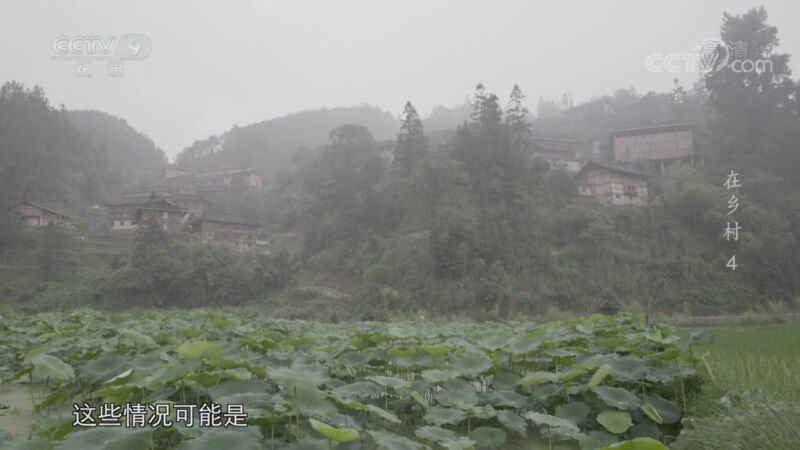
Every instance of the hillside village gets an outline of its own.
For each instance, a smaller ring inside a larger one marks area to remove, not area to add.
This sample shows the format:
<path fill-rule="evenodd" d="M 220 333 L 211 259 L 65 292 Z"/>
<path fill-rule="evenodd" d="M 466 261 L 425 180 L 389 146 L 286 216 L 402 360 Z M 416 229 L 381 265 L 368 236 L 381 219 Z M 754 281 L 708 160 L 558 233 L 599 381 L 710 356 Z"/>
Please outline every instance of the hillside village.
<path fill-rule="evenodd" d="M 210 212 L 210 195 L 235 191 L 256 191 L 262 189 L 263 178 L 254 168 L 238 169 L 227 167 L 196 169 L 167 165 L 152 185 L 133 185 L 103 206 L 108 218 L 107 229 L 113 232 L 134 232 L 154 221 L 169 234 L 198 233 L 207 241 L 225 242 L 240 252 L 267 252 L 269 245 L 268 224 L 250 218 Z M 701 163 L 704 157 L 695 151 L 694 123 L 672 123 L 653 126 L 612 130 L 609 135 L 610 149 L 604 149 L 602 142 L 595 140 L 588 144 L 582 140 L 533 136 L 529 137 L 525 144 L 529 157 L 547 162 L 551 169 L 573 173 L 577 186 L 576 195 L 591 197 L 608 206 L 646 204 L 648 197 L 648 178 L 655 173 L 662 174 L 668 165 Z M 19 208 L 28 226 L 43 227 L 49 224 L 77 226 L 69 215 L 59 208 L 24 200 Z M 391 168 L 397 143 L 393 141 L 381 141 L 375 144 L 387 170 Z"/>

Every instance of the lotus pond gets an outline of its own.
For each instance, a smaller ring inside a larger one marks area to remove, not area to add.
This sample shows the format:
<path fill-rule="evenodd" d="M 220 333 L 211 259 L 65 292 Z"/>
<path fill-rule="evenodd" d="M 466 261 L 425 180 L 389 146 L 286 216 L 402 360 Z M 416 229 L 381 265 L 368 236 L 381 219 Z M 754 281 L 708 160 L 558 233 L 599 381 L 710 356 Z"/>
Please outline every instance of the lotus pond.
<path fill-rule="evenodd" d="M 700 389 L 705 365 L 693 355 L 693 346 L 706 341 L 706 333 L 679 334 L 670 325 L 646 325 L 635 316 L 596 316 L 583 320 L 541 324 L 518 322 L 488 323 L 366 323 L 332 324 L 281 320 L 212 311 L 105 314 L 82 310 L 71 314 L 47 314 L 0 321 L 0 395 L 28 390 L 33 421 L 30 431 L 0 434 L 0 448 L 145 450 L 150 449 L 445 449 L 536 448 L 596 449 L 609 448 L 662 449 L 678 435 L 683 411 Z M 244 405 L 247 428 L 197 427 L 73 428 L 72 404 L 116 403 Z M 0 412 L 0 430 L 6 418 L 22 412 L 14 406 Z"/>

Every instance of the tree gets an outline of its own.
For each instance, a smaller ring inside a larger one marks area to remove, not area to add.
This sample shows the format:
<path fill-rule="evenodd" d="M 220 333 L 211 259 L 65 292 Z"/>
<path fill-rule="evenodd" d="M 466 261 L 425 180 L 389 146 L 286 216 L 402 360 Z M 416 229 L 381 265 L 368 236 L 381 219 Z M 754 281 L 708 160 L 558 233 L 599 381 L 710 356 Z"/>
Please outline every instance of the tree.
<path fill-rule="evenodd" d="M 715 71 L 706 78 L 706 86 L 709 91 L 709 101 L 715 113 L 710 122 L 713 143 L 723 162 L 730 162 L 744 158 L 772 163 L 778 168 L 792 166 L 784 162 L 776 165 L 780 158 L 773 158 L 768 161 L 756 153 L 765 146 L 761 144 L 768 132 L 779 133 L 790 132 L 795 123 L 790 123 L 777 129 L 773 125 L 792 115 L 798 114 L 797 83 L 790 78 L 791 72 L 788 66 L 789 55 L 774 52 L 778 43 L 777 28 L 766 23 L 769 14 L 762 6 L 750 10 L 742 15 L 724 14 L 720 37 L 728 46 L 730 64 Z"/>
<path fill-rule="evenodd" d="M 514 84 L 510 96 L 506 116 L 506 124 L 510 136 L 511 144 L 518 149 L 522 149 L 525 144 L 525 140 L 531 133 L 530 124 L 527 120 L 527 116 L 529 112 L 526 102 L 526 97 L 522 92 L 518 84 Z"/>
<path fill-rule="evenodd" d="M 135 246 L 131 259 L 132 264 L 138 267 L 147 266 L 150 254 L 154 251 L 162 249 L 169 243 L 169 237 L 167 233 L 155 219 L 151 219 L 145 228 L 139 230 L 136 237 Z"/>
<path fill-rule="evenodd" d="M 404 117 L 400 132 L 397 136 L 394 164 L 397 168 L 399 174 L 402 176 L 408 175 L 416 164 L 427 155 L 428 140 L 424 134 L 423 125 L 416 110 L 409 100 L 404 107 Z"/>

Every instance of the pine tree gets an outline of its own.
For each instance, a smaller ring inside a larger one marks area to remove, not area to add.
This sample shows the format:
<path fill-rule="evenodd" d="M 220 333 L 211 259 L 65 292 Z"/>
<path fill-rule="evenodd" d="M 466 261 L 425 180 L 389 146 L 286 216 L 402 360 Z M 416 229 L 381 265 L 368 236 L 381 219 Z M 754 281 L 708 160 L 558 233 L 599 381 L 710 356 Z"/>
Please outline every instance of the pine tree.
<path fill-rule="evenodd" d="M 485 87 L 481 81 L 476 86 L 472 101 L 472 109 L 470 125 L 470 129 L 476 130 L 480 128 L 481 120 L 484 114 L 483 109 L 485 105 L 486 98 Z"/>
<path fill-rule="evenodd" d="M 404 117 L 400 132 L 397 136 L 394 164 L 401 175 L 407 175 L 420 160 L 427 156 L 428 145 L 428 141 L 425 135 L 423 126 L 416 109 L 409 100 L 404 107 Z"/>
<path fill-rule="evenodd" d="M 527 120 L 527 116 L 529 112 L 526 102 L 526 97 L 516 83 L 511 92 L 509 100 L 508 109 L 506 115 L 506 124 L 510 137 L 511 143 L 518 149 L 524 148 L 525 143 L 525 139 L 531 134 L 530 125 Z"/>

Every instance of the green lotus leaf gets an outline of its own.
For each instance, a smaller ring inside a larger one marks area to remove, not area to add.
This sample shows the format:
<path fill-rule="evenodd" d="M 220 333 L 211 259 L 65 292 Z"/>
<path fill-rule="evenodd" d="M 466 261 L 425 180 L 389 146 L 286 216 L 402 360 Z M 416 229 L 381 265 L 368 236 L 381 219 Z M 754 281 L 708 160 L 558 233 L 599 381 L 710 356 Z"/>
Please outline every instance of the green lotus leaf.
<path fill-rule="evenodd" d="M 628 430 L 633 424 L 630 414 L 626 412 L 605 410 L 597 416 L 597 422 L 604 426 L 609 432 L 616 434 L 621 434 Z"/>
<path fill-rule="evenodd" d="M 503 349 L 512 354 L 518 355 L 521 354 L 526 354 L 535 351 L 542 343 L 538 340 L 526 335 L 521 335 L 513 338 L 510 343 Z"/>
<path fill-rule="evenodd" d="M 156 342 L 150 337 L 136 330 L 132 329 L 120 329 L 118 333 L 134 342 L 135 345 L 140 348 L 152 348 L 157 346 Z"/>
<path fill-rule="evenodd" d="M 421 375 L 424 380 L 433 383 L 439 383 L 450 379 L 457 378 L 460 374 L 458 371 L 452 370 L 432 369 L 422 371 Z"/>
<path fill-rule="evenodd" d="M 269 379 L 285 387 L 306 386 L 318 386 L 324 382 L 325 378 L 323 373 L 317 370 L 309 370 L 301 368 L 279 367 L 281 368 L 270 369 L 268 372 Z"/>
<path fill-rule="evenodd" d="M 466 376 L 476 376 L 488 370 L 492 365 L 492 360 L 487 356 L 484 353 L 472 350 L 468 350 L 454 358 L 452 365 L 453 369 Z"/>
<path fill-rule="evenodd" d="M 411 383 L 407 381 L 400 378 L 380 375 L 374 375 L 366 377 L 367 380 L 370 380 L 383 386 L 395 388 L 407 388 L 411 387 Z"/>
<path fill-rule="evenodd" d="M 602 430 L 596 430 L 586 433 L 579 441 L 581 450 L 597 450 L 598 448 L 613 444 L 617 442 L 618 438 L 612 434 Z"/>
<path fill-rule="evenodd" d="M 483 447 L 494 448 L 499 447 L 507 440 L 507 434 L 503 429 L 483 426 L 472 429 L 469 437 L 476 442 L 479 447 Z"/>
<path fill-rule="evenodd" d="M 426 345 L 420 346 L 420 350 L 421 350 L 431 356 L 435 357 L 444 356 L 451 350 L 447 347 L 439 345 Z"/>
<path fill-rule="evenodd" d="M 282 394 L 285 400 L 294 407 L 302 414 L 308 416 L 323 416 L 335 414 L 338 411 L 335 405 L 327 398 L 327 394 L 312 385 L 306 386 L 296 386 Z"/>
<path fill-rule="evenodd" d="M 217 343 L 205 341 L 189 341 L 191 342 L 186 342 L 179 347 L 176 351 L 179 357 L 183 359 L 196 360 L 207 359 L 216 357 L 221 354 L 221 346 Z"/>
<path fill-rule="evenodd" d="M 651 438 L 642 437 L 617 443 L 600 449 L 601 450 L 668 450 L 667 446 L 656 440 Z"/>
<path fill-rule="evenodd" d="M 433 442 L 456 441 L 460 439 L 460 436 L 453 431 L 439 427 L 433 426 L 423 426 L 415 429 L 415 435 L 420 438 Z"/>
<path fill-rule="evenodd" d="M 260 380 L 248 380 L 244 381 L 236 380 L 227 380 L 222 382 L 218 385 L 208 389 L 208 393 L 212 400 L 217 402 L 219 398 L 240 394 L 258 394 L 263 392 L 267 392 L 270 388 L 269 384 Z"/>
<path fill-rule="evenodd" d="M 476 405 L 479 399 L 474 387 L 471 383 L 461 379 L 446 380 L 442 385 L 442 389 L 436 393 L 435 399 L 442 405 L 450 406 L 454 405 L 463 408 Z"/>
<path fill-rule="evenodd" d="M 348 384 L 335 388 L 334 391 L 340 398 L 363 398 L 375 396 L 383 392 L 384 388 L 376 383 L 369 381 L 361 381 L 349 384 Z"/>
<path fill-rule="evenodd" d="M 123 429 L 101 428 L 93 428 L 86 431 L 76 432 L 71 433 L 62 441 L 54 447 L 54 450 L 149 450 L 151 447 L 151 441 L 152 429 Z"/>
<path fill-rule="evenodd" d="M 661 435 L 661 433 L 657 424 L 650 422 L 645 422 L 636 424 L 629 429 L 626 433 L 626 437 L 630 439 L 641 437 L 647 437 L 652 438 L 658 440 Z"/>
<path fill-rule="evenodd" d="M 597 369 L 589 381 L 587 386 L 594 387 L 600 385 L 612 370 L 611 366 L 607 364 L 603 364 Z"/>
<path fill-rule="evenodd" d="M 491 337 L 480 342 L 479 345 L 484 348 L 491 351 L 495 351 L 506 347 L 510 345 L 514 337 L 510 335 L 495 335 Z"/>
<path fill-rule="evenodd" d="M 113 377 L 125 371 L 127 367 L 126 363 L 131 359 L 122 355 L 108 354 L 103 354 L 89 361 L 82 367 L 78 371 L 78 375 L 80 379 L 87 383 L 92 384 L 100 383 Z"/>
<path fill-rule="evenodd" d="M 523 437 L 527 437 L 527 422 L 523 418 L 512 412 L 507 410 L 501 410 L 503 411 L 498 411 L 497 416 L 498 421 L 507 429 Z"/>
<path fill-rule="evenodd" d="M 519 383 L 520 377 L 519 375 L 509 372 L 500 372 L 494 376 L 492 382 L 492 386 L 496 389 L 510 390 L 514 390 L 518 383 Z"/>
<path fill-rule="evenodd" d="M 5 450 L 53 450 L 53 443 L 39 438 L 35 438 L 29 441 L 24 441 L 4 440 L 0 432 L 0 449 Z"/>
<path fill-rule="evenodd" d="M 665 424 L 677 423 L 681 419 L 682 415 L 681 408 L 674 402 L 667 400 L 655 393 L 646 393 L 642 395 L 642 400 L 653 407 Z"/>
<path fill-rule="evenodd" d="M 316 439 L 309 437 L 303 437 L 305 438 L 298 439 L 286 446 L 286 450 L 330 450 L 332 446 L 331 445 L 331 441 L 326 439 Z"/>
<path fill-rule="evenodd" d="M 555 428 L 542 429 L 541 432 L 543 437 L 551 439 L 556 442 L 561 442 L 574 440 L 575 441 L 580 441 L 585 438 L 585 435 L 581 432 L 561 427 L 553 427 Z"/>
<path fill-rule="evenodd" d="M 603 401 L 608 405 L 620 409 L 625 409 L 629 410 L 638 408 L 641 403 L 637 397 L 629 391 L 623 388 L 619 388 L 604 386 L 598 386 L 591 389 L 602 401 Z"/>
<path fill-rule="evenodd" d="M 644 403 L 641 407 L 642 412 L 647 416 L 654 422 L 657 424 L 663 424 L 663 419 L 655 408 L 649 403 Z"/>
<path fill-rule="evenodd" d="M 336 359 L 340 362 L 354 367 L 358 367 L 367 365 L 371 360 L 375 358 L 375 354 L 370 351 L 348 351 L 340 354 Z"/>
<path fill-rule="evenodd" d="M 531 411 L 529 411 L 525 414 L 525 418 L 533 422 L 537 425 L 542 426 L 542 425 L 550 427 L 558 427 L 578 432 L 579 430 L 578 426 L 570 420 L 561 418 L 547 414 L 543 414 Z"/>
<path fill-rule="evenodd" d="M 519 382 L 518 384 L 535 386 L 546 383 L 556 383 L 559 379 L 558 374 L 550 372 L 538 371 L 525 375 Z"/>
<path fill-rule="evenodd" d="M 179 450 L 199 450 L 222 449 L 251 450 L 261 450 L 261 443 L 257 433 L 246 430 L 212 429 L 204 432 L 199 437 L 185 441 L 176 448 Z M 148 449 L 150 448 L 148 443 Z"/>
<path fill-rule="evenodd" d="M 387 327 L 387 334 L 392 337 L 400 339 L 404 339 L 413 337 L 416 338 L 419 334 L 419 329 L 411 325 L 405 324 L 398 324 Z"/>
<path fill-rule="evenodd" d="M 428 447 L 412 440 L 383 431 L 368 431 L 368 433 L 377 446 L 377 450 L 420 450 L 427 449 Z"/>
<path fill-rule="evenodd" d="M 316 420 L 314 419 L 309 419 L 309 422 L 314 430 L 327 437 L 328 438 L 338 442 L 347 442 L 355 440 L 359 438 L 359 434 L 357 430 L 350 428 L 337 428 Z"/>
<path fill-rule="evenodd" d="M 649 363 L 645 360 L 636 356 L 627 356 L 612 358 L 607 362 L 612 368 L 611 375 L 615 380 L 629 382 L 642 380 L 649 372 L 650 367 Z"/>
<path fill-rule="evenodd" d="M 452 408 L 429 408 L 426 412 L 424 419 L 426 422 L 437 426 L 447 424 L 452 425 L 456 425 L 467 418 L 466 413 L 460 409 Z"/>
<path fill-rule="evenodd" d="M 439 445 L 444 448 L 448 450 L 462 450 L 473 449 L 476 443 L 475 441 L 465 437 L 460 438 L 455 440 L 447 441 L 440 442 Z"/>
<path fill-rule="evenodd" d="M 137 387 L 145 387 L 151 391 L 155 391 L 161 389 L 167 384 L 184 377 L 201 364 L 197 360 L 192 360 L 181 363 L 177 362 L 167 363 L 137 383 Z"/>
<path fill-rule="evenodd" d="M 276 413 L 276 407 L 273 395 L 267 392 L 257 392 L 253 393 L 250 392 L 246 393 L 239 393 L 221 397 L 217 397 L 214 402 L 224 406 L 231 405 L 242 405 L 247 414 L 247 417 L 256 419 L 260 418 L 269 417 Z"/>
<path fill-rule="evenodd" d="M 73 368 L 68 364 L 56 357 L 45 353 L 38 353 L 28 358 L 27 362 L 33 366 L 34 370 L 34 375 L 44 378 L 48 378 L 63 381 L 73 379 L 75 375 Z"/>
<path fill-rule="evenodd" d="M 580 424 L 584 422 L 590 413 L 590 407 L 584 403 L 576 401 L 568 404 L 561 405 L 556 408 L 555 416 L 558 417 L 569 420 L 577 424 Z"/>
<path fill-rule="evenodd" d="M 505 390 L 495 390 L 485 395 L 487 402 L 496 406 L 506 406 L 514 408 L 520 408 L 528 404 L 529 400 L 526 396 L 521 395 L 513 391 Z"/>

